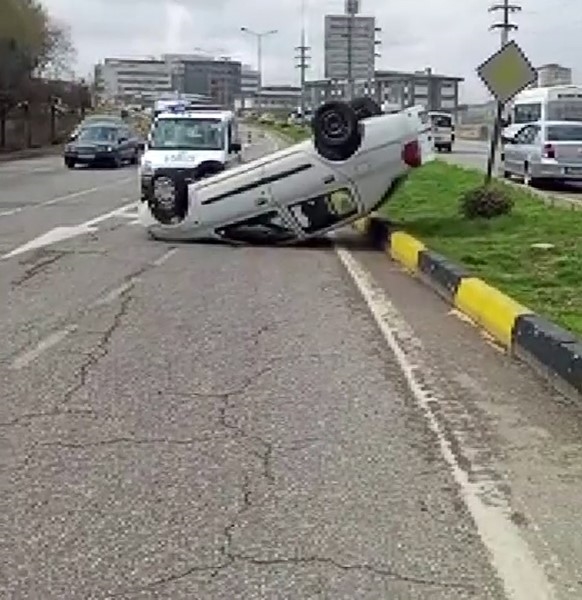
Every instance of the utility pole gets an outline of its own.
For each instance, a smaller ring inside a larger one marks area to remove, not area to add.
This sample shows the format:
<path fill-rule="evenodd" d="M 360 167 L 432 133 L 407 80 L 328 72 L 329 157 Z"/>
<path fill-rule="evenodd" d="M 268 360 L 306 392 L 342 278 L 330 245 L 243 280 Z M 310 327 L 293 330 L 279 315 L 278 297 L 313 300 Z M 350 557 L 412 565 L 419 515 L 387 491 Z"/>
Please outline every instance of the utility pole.
<path fill-rule="evenodd" d="M 503 2 L 491 5 L 488 12 L 495 13 L 501 11 L 503 15 L 502 21 L 497 22 L 490 26 L 490 30 L 500 30 L 500 48 L 502 49 L 509 41 L 509 35 L 510 31 L 517 31 L 519 27 L 515 24 L 510 22 L 510 16 L 521 11 L 521 6 L 515 4 L 511 4 L 509 0 L 503 0 Z M 495 163 L 496 149 L 501 153 L 501 148 L 497 148 L 501 145 L 500 135 L 507 109 L 501 102 L 497 102 L 496 114 L 487 167 L 486 182 L 490 182 Z"/>
<path fill-rule="evenodd" d="M 258 81 L 257 108 L 258 115 L 260 116 L 262 108 L 261 104 L 262 84 L 262 42 L 264 37 L 275 34 L 279 31 L 275 29 L 269 31 L 259 32 L 254 31 L 246 27 L 241 27 L 241 31 L 255 37 L 257 41 L 257 59 Z"/>
<path fill-rule="evenodd" d="M 299 54 L 295 57 L 298 61 L 297 68 L 300 68 L 300 80 L 301 94 L 300 103 L 301 119 L 303 123 L 305 121 L 306 105 L 306 74 L 309 67 L 310 56 L 308 53 L 311 48 L 307 45 L 306 40 L 305 6 L 305 0 L 302 0 L 302 25 L 300 45 L 295 48 Z"/>
<path fill-rule="evenodd" d="M 347 99 L 350 100 L 354 98 L 354 90 L 355 84 L 354 80 L 353 49 L 353 37 L 356 14 L 359 12 L 359 0 L 346 0 L 345 5 L 345 11 L 347 14 L 347 91 Z"/>

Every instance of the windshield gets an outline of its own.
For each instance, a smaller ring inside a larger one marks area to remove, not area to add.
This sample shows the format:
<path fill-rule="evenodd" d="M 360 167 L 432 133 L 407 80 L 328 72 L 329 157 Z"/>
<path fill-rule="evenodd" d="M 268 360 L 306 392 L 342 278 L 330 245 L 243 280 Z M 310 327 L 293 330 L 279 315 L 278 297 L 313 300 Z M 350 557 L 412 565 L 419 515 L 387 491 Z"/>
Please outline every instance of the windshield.
<path fill-rule="evenodd" d="M 222 122 L 218 119 L 204 119 L 171 118 L 158 120 L 152 129 L 150 149 L 199 150 L 223 150 L 225 143 Z"/>
<path fill-rule="evenodd" d="M 547 113 L 547 120 L 581 121 L 582 121 L 582 101 L 562 100 L 556 100 L 548 102 Z"/>
<path fill-rule="evenodd" d="M 81 130 L 78 140 L 82 141 L 111 142 L 117 142 L 120 133 L 118 129 L 110 126 L 93 126 Z"/>
<path fill-rule="evenodd" d="M 542 106 L 540 102 L 536 103 L 532 103 L 515 105 L 513 113 L 514 113 L 513 124 L 523 124 L 537 121 L 542 118 Z"/>
<path fill-rule="evenodd" d="M 437 127 L 450 128 L 452 127 L 452 117 L 445 115 L 430 115 L 431 122 L 433 126 Z"/>
<path fill-rule="evenodd" d="M 555 125 L 547 128 L 547 141 L 573 141 L 582 142 L 582 125 Z"/>

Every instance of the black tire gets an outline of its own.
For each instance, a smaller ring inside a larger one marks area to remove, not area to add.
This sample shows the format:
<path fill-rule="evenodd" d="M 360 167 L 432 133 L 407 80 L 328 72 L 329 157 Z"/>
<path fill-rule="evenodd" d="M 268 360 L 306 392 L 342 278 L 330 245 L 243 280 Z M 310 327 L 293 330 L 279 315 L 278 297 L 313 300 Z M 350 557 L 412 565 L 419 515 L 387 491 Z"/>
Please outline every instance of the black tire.
<path fill-rule="evenodd" d="M 349 103 L 338 101 L 330 101 L 319 107 L 313 117 L 312 125 L 315 148 L 322 157 L 332 161 L 340 161 L 347 160 L 357 151 L 360 146 L 362 139 L 358 116 Z"/>
<path fill-rule="evenodd" d="M 132 165 L 137 165 L 139 162 L 139 154 L 140 154 L 139 150 L 136 150 L 135 154 L 132 157 L 130 163 Z"/>
<path fill-rule="evenodd" d="M 175 225 L 183 221 L 187 214 L 188 210 L 188 194 L 187 183 L 185 177 L 173 171 L 162 169 L 157 170 L 152 182 L 151 194 L 147 198 L 148 206 L 153 217 L 162 224 L 167 225 Z M 173 199 L 169 197 L 170 192 L 169 188 L 170 182 L 174 188 Z M 164 195 L 162 191 L 163 184 L 167 187 L 168 195 Z M 165 180 L 162 185 L 159 180 Z"/>
<path fill-rule="evenodd" d="M 76 163 L 74 160 L 70 159 L 65 159 L 65 166 L 69 169 L 74 169 L 76 165 Z"/>
<path fill-rule="evenodd" d="M 445 147 L 445 149 L 447 153 L 451 153 L 452 151 L 452 144 L 447 144 Z"/>
<path fill-rule="evenodd" d="M 356 113 L 359 119 L 365 119 L 382 114 L 381 108 L 372 98 L 366 97 L 358 97 L 351 100 L 349 104 Z"/>

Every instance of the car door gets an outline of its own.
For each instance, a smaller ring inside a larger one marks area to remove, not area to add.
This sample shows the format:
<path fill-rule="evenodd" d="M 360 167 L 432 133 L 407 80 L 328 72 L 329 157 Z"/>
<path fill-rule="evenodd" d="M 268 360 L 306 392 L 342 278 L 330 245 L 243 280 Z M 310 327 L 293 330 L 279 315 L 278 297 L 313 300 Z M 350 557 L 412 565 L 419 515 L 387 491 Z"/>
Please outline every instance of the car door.
<path fill-rule="evenodd" d="M 525 158 L 527 154 L 527 150 L 535 135 L 535 131 L 534 126 L 530 124 L 517 131 L 513 137 L 504 146 L 503 155 L 504 153 L 504 170 L 523 175 L 524 169 Z"/>
<path fill-rule="evenodd" d="M 277 205 L 283 213 L 288 215 L 304 235 L 311 235 L 323 231 L 358 212 L 357 196 L 348 177 L 332 168 L 313 154 L 297 150 L 292 147 L 280 152 L 285 154 L 285 160 L 276 172 L 270 173 L 269 190 L 273 203 Z M 339 202 L 340 195 L 336 194 L 332 198 L 331 194 L 344 190 L 341 198 L 349 203 L 349 208 L 343 203 Z M 305 215 L 312 215 L 311 220 Z"/>
<path fill-rule="evenodd" d="M 197 224 L 203 226 L 210 227 L 222 225 L 255 215 L 267 210 L 271 204 L 268 181 L 264 175 L 264 164 L 254 162 L 247 165 L 243 165 L 229 169 L 208 179 L 203 179 L 189 186 L 190 213 Z"/>

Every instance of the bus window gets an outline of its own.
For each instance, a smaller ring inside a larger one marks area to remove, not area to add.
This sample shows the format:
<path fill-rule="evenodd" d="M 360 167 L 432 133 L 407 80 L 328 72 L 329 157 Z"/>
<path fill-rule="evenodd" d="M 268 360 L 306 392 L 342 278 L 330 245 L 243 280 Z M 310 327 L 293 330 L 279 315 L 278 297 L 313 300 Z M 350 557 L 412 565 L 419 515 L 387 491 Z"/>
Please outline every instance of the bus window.
<path fill-rule="evenodd" d="M 537 121 L 542 118 L 542 107 L 541 103 L 532 103 L 530 104 L 520 104 L 514 106 L 513 117 L 513 124 L 523 124 Z"/>
<path fill-rule="evenodd" d="M 582 121 L 582 101 L 568 100 L 549 100 L 547 107 L 547 120 L 578 121 Z"/>

